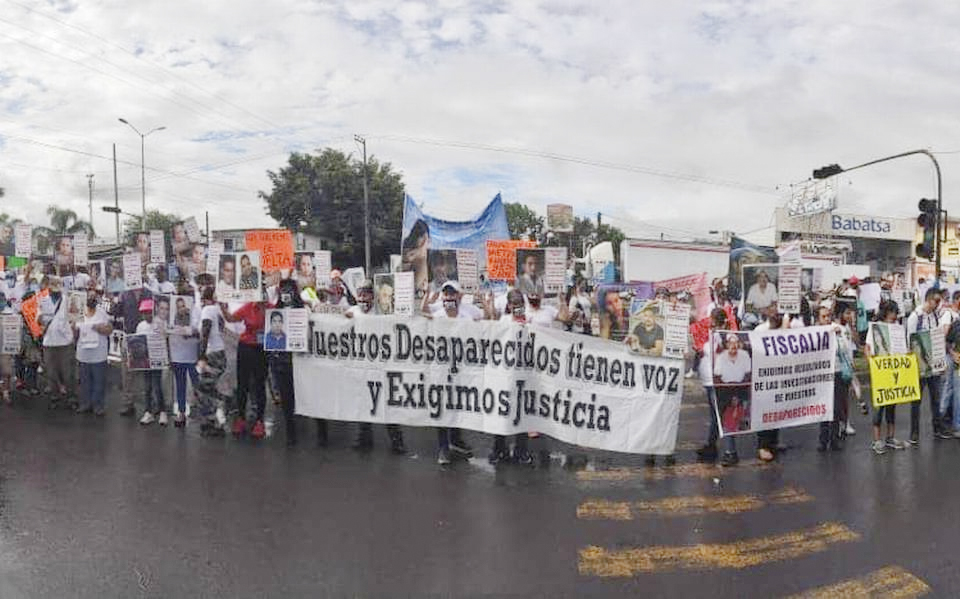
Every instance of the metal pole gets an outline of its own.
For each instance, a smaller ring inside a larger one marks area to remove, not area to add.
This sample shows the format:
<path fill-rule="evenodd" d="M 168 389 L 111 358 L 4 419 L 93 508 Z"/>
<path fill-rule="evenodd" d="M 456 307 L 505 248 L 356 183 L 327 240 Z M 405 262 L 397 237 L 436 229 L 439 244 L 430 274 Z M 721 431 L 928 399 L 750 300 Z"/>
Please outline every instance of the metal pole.
<path fill-rule="evenodd" d="M 93 223 L 93 182 L 94 174 L 87 174 L 86 176 L 88 180 L 89 204 L 89 219 L 88 221 L 92 229 Z M 92 234 L 91 239 L 92 241 Z"/>
<path fill-rule="evenodd" d="M 364 205 L 364 227 L 365 249 L 365 271 L 367 277 L 372 277 L 371 265 L 370 234 L 369 197 L 368 183 L 367 178 L 367 151 L 365 138 L 355 134 L 355 141 L 361 144 L 363 153 L 363 177 L 362 181 L 363 185 Z"/>
<path fill-rule="evenodd" d="M 115 209 L 116 207 L 115 216 L 116 238 L 117 245 L 121 245 L 120 228 L 120 218 L 118 192 L 117 171 L 116 148 L 115 142 L 113 145 L 113 177 L 115 197 Z"/>
<path fill-rule="evenodd" d="M 146 220 L 145 186 L 145 135 L 141 134 L 141 181 L 142 203 L 142 207 L 141 230 L 146 230 L 145 226 Z"/>

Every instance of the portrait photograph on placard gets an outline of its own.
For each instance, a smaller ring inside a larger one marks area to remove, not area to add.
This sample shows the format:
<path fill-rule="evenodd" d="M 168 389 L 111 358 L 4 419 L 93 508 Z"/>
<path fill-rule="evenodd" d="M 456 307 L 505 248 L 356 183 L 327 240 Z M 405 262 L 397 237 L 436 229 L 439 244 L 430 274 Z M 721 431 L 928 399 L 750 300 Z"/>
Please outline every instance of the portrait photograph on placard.
<path fill-rule="evenodd" d="M 374 276 L 374 286 L 375 298 L 374 307 L 377 314 L 394 314 L 394 300 L 395 280 L 393 274 L 378 274 Z"/>
<path fill-rule="evenodd" d="M 172 306 L 169 323 L 171 327 L 189 327 L 192 323 L 192 312 L 195 299 L 191 296 L 178 296 L 171 296 Z"/>
<path fill-rule="evenodd" d="M 126 289 L 123 260 L 121 256 L 104 259 L 105 285 L 105 290 L 109 293 L 121 293 Z"/>
<path fill-rule="evenodd" d="M 15 256 L 16 251 L 15 238 L 15 230 L 13 225 L 8 223 L 2 223 L 0 226 L 0 256 L 9 257 Z"/>
<path fill-rule="evenodd" d="M 154 295 L 154 322 L 161 323 L 165 329 L 171 321 L 171 295 L 164 294 Z"/>
<path fill-rule="evenodd" d="M 545 272 L 545 252 L 541 249 L 516 249 L 516 278 L 515 287 L 526 296 L 533 295 L 543 297 L 545 292 L 544 276 Z"/>
<path fill-rule="evenodd" d="M 105 262 L 102 260 L 94 260 L 88 262 L 88 273 L 96 288 L 101 289 L 106 289 L 105 268 Z"/>
<path fill-rule="evenodd" d="M 295 267 L 293 273 L 293 277 L 301 289 L 308 287 L 316 287 L 316 279 L 314 261 L 314 252 L 296 252 L 294 256 L 295 260 Z"/>
<path fill-rule="evenodd" d="M 150 368 L 150 359 L 147 334 L 131 334 L 125 336 L 127 363 L 128 368 L 132 370 L 145 370 Z"/>
<path fill-rule="evenodd" d="M 74 242 L 73 235 L 62 235 L 54 238 L 54 263 L 57 269 L 58 274 L 62 277 L 72 275 L 74 271 L 75 258 L 74 251 Z"/>
<path fill-rule="evenodd" d="M 749 334 L 745 332 L 723 331 L 715 331 L 711 340 L 713 355 L 713 377 L 715 386 L 734 385 L 750 383 L 752 374 L 752 349 L 749 338 Z"/>
<path fill-rule="evenodd" d="M 150 263 L 151 254 L 150 247 L 150 231 L 137 231 L 133 237 L 133 243 L 130 249 L 130 251 L 140 254 L 140 262 L 142 266 Z"/>
<path fill-rule="evenodd" d="M 665 342 L 665 324 L 662 308 L 662 302 L 655 300 L 646 300 L 635 298 L 631 303 L 629 325 L 630 334 L 626 337 L 625 342 L 632 353 L 649 356 L 662 356 Z"/>
<path fill-rule="evenodd" d="M 285 310 L 278 309 L 276 310 L 268 310 L 266 314 L 267 331 L 264 338 L 264 351 L 287 351 L 287 340 Z"/>
<path fill-rule="evenodd" d="M 457 250 L 453 249 L 435 250 L 432 249 L 427 252 L 428 258 L 429 287 L 431 292 L 439 292 L 446 281 L 451 280 L 458 280 Z"/>
<path fill-rule="evenodd" d="M 744 300 L 745 311 L 749 313 L 760 314 L 769 309 L 776 309 L 778 300 L 778 286 L 779 268 L 777 264 L 767 265 L 748 264 L 742 267 L 743 278 Z"/>
<path fill-rule="evenodd" d="M 261 286 L 261 271 L 259 265 L 259 254 L 256 252 L 244 252 L 238 254 L 239 264 L 238 283 L 236 288 L 240 290 L 259 290 Z"/>

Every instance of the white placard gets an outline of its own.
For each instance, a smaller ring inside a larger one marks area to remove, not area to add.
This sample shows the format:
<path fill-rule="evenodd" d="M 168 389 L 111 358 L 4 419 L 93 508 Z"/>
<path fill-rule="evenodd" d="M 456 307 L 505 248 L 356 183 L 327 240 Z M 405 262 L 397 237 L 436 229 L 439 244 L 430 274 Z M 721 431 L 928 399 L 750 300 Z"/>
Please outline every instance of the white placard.
<path fill-rule="evenodd" d="M 567 248 L 561 247 L 549 247 L 545 249 L 545 261 L 544 288 L 547 293 L 557 293 L 563 291 L 566 277 L 567 252 Z"/>
<path fill-rule="evenodd" d="M 457 271 L 457 277 L 462 291 L 468 293 L 473 293 L 477 291 L 479 287 L 479 274 L 477 252 L 472 249 L 456 249 Z"/>
<path fill-rule="evenodd" d="M 123 255 L 124 286 L 128 290 L 143 288 L 143 283 L 141 257 L 140 253 L 127 253 Z"/>
<path fill-rule="evenodd" d="M 394 272 L 394 314 L 406 317 L 412 316 L 414 312 L 415 294 L 415 280 L 413 271 Z"/>
<path fill-rule="evenodd" d="M 85 267 L 89 265 L 89 240 L 85 234 L 75 234 L 73 239 L 74 251 L 74 260 L 75 266 L 81 266 Z"/>
<path fill-rule="evenodd" d="M 193 243 L 199 243 L 201 240 L 201 233 L 196 218 L 191 216 L 183 221 L 184 227 L 188 240 Z"/>
<path fill-rule="evenodd" d="M 206 273 L 214 275 L 214 277 L 219 277 L 219 269 L 220 257 L 224 250 L 224 245 L 222 241 L 211 241 L 208 246 L 207 251 Z"/>
<path fill-rule="evenodd" d="M 331 280 L 330 275 L 332 268 L 332 255 L 330 251 L 326 250 L 318 250 L 314 252 L 313 261 L 315 271 L 316 283 L 318 287 L 329 287 Z"/>
<path fill-rule="evenodd" d="M 779 286 L 778 293 L 778 312 L 782 314 L 796 314 L 800 312 L 801 299 L 802 293 L 802 266 L 799 264 L 782 264 L 779 266 L 778 281 Z"/>
<path fill-rule="evenodd" d="M 668 302 L 662 302 L 664 318 L 664 338 L 663 357 L 684 358 L 688 350 L 691 308 L 689 304 L 682 303 L 672 304 Z"/>
<path fill-rule="evenodd" d="M 162 264 L 166 262 L 165 249 L 165 245 L 164 230 L 150 230 L 150 260 L 151 264 Z"/>
<path fill-rule="evenodd" d="M 306 308 L 268 309 L 265 318 L 264 350 L 270 352 L 304 352 L 308 350 L 309 321 L 309 312 Z"/>
<path fill-rule="evenodd" d="M 0 342 L 0 354 L 5 355 L 17 355 L 20 353 L 22 332 L 22 317 L 18 314 L 5 314 L 0 316 L 0 338 L 2 338 L 2 342 Z"/>
<path fill-rule="evenodd" d="M 16 257 L 29 258 L 32 250 L 32 225 L 23 223 L 15 224 L 15 253 Z"/>

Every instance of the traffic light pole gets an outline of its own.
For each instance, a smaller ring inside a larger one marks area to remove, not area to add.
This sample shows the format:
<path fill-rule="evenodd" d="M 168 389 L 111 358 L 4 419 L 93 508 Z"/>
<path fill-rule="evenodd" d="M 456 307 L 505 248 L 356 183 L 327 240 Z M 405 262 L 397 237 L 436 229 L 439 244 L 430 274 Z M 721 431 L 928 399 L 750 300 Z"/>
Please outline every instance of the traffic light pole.
<path fill-rule="evenodd" d="M 946 228 L 946 221 L 942 216 L 942 182 L 940 166 L 933 153 L 924 149 L 919 149 L 874 160 L 849 168 L 844 169 L 835 164 L 815 170 L 813 175 L 814 179 L 824 179 L 830 176 L 859 169 L 880 163 L 918 154 L 922 154 L 928 157 L 932 162 L 935 170 L 937 182 L 937 194 L 936 198 L 937 208 L 936 216 L 935 267 L 935 277 L 938 282 L 941 274 L 942 243 Z"/>

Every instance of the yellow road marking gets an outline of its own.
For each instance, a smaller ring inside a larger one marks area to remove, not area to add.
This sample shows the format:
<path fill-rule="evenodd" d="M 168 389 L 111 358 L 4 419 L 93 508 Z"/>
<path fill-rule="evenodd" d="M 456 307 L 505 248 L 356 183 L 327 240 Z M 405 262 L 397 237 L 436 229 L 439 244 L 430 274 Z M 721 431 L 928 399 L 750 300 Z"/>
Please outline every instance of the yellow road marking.
<path fill-rule="evenodd" d="M 616 468 L 604 470 L 590 470 L 577 471 L 576 476 L 579 481 L 622 481 L 640 478 L 651 480 L 661 480 L 676 477 L 690 477 L 709 478 L 716 477 L 743 469 L 756 468 L 775 468 L 780 467 L 775 463 L 767 463 L 756 460 L 747 462 L 742 462 L 736 468 L 727 468 L 714 464 L 699 463 L 679 464 L 671 467 L 657 468 Z"/>
<path fill-rule="evenodd" d="M 698 409 L 709 407 L 709 404 L 703 403 L 682 403 L 681 406 L 681 410 L 685 410 Z"/>
<path fill-rule="evenodd" d="M 577 517 L 583 519 L 608 520 L 633 520 L 635 515 L 652 514 L 664 516 L 685 516 L 717 513 L 736 514 L 760 509 L 768 505 L 787 505 L 813 501 L 813 497 L 802 491 L 790 487 L 766 497 L 751 495 L 727 496 L 693 496 L 668 498 L 655 501 L 617 502 L 598 499 L 587 500 L 578 506 Z"/>
<path fill-rule="evenodd" d="M 725 544 L 705 544 L 689 546 L 660 546 L 626 549 L 607 549 L 596 546 L 588 546 L 579 551 L 578 569 L 580 574 L 604 577 L 625 577 L 643 573 L 670 570 L 697 570 L 727 568 L 738 569 L 752 567 L 766 563 L 794 559 L 827 550 L 831 544 L 858 540 L 861 536 L 840 523 L 823 523 L 811 529 Z"/>
<path fill-rule="evenodd" d="M 864 598 L 881 597 L 891 599 L 913 599 L 927 594 L 932 590 L 926 583 L 899 566 L 888 566 L 859 578 L 853 579 L 836 584 L 817 588 L 793 596 L 789 599 L 824 599 L 836 597 L 851 598 Z"/>

